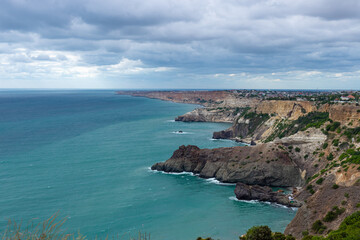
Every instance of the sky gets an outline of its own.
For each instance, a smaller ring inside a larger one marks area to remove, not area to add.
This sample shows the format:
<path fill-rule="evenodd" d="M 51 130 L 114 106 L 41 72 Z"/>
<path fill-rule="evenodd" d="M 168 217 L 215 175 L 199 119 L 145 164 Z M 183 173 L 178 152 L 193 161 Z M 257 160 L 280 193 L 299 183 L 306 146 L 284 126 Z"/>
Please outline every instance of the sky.
<path fill-rule="evenodd" d="M 0 0 L 0 88 L 29 88 L 144 89 L 349 89 L 360 89 L 360 0 L 141 0 Z"/>

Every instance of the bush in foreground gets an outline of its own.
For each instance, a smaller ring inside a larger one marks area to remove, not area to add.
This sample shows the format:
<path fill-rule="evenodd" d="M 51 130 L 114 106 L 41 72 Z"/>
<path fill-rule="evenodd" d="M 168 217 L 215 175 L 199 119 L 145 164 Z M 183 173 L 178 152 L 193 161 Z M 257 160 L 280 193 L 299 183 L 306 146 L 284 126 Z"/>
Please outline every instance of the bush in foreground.
<path fill-rule="evenodd" d="M 271 229 L 267 226 L 254 226 L 248 230 L 246 234 L 240 237 L 240 240 L 295 240 L 295 238 L 291 236 L 287 236 L 279 232 L 272 233 Z"/>

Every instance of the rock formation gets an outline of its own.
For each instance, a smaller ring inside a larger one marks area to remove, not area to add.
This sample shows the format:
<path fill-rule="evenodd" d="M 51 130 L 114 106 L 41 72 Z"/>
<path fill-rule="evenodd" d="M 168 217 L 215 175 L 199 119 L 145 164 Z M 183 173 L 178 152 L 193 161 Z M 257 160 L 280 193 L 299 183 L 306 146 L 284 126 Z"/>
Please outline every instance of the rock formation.
<path fill-rule="evenodd" d="M 195 146 L 181 146 L 176 150 L 171 158 L 165 162 L 156 163 L 152 167 L 153 170 L 168 172 L 191 172 L 197 174 L 201 177 L 206 178 L 215 178 L 220 181 L 228 183 L 233 183 L 240 182 L 253 185 L 272 186 L 299 186 L 305 181 L 301 176 L 301 171 L 285 150 L 280 149 L 277 144 L 260 144 L 252 147 L 248 146 L 227 148 L 207 149 L 200 149 Z"/>
<path fill-rule="evenodd" d="M 154 164 L 151 169 L 168 172 L 193 172 L 204 178 L 215 178 L 221 182 L 237 183 L 235 193 L 238 199 L 250 200 L 269 201 L 291 206 L 284 195 L 274 193 L 266 186 L 301 187 L 294 196 L 296 200 L 294 204 L 302 203 L 295 217 L 287 227 L 284 233 L 291 234 L 298 239 L 302 239 L 302 232 L 308 232 L 313 235 L 325 235 L 332 229 L 336 229 L 345 218 L 360 208 L 360 105 L 353 103 L 322 102 L 312 101 L 264 100 L 257 98 L 247 98 L 239 97 L 231 91 L 210 91 L 190 92 L 181 91 L 179 92 L 133 92 L 132 96 L 143 96 L 176 102 L 200 104 L 206 107 L 191 112 L 178 117 L 177 121 L 198 121 L 233 122 L 233 126 L 228 129 L 214 133 L 213 137 L 217 139 L 223 138 L 255 143 L 257 145 L 240 147 L 209 149 L 200 149 L 195 146 L 181 146 L 167 161 Z M 321 223 L 322 231 L 314 230 L 314 223 Z"/>
<path fill-rule="evenodd" d="M 292 207 L 301 207 L 302 204 L 298 201 L 291 199 L 293 197 L 290 197 L 280 192 L 275 192 L 269 187 L 265 186 L 253 185 L 249 185 L 242 183 L 238 182 L 236 185 L 234 192 L 237 199 L 242 200 L 255 200 L 269 202 L 277 203 L 285 206 Z"/>

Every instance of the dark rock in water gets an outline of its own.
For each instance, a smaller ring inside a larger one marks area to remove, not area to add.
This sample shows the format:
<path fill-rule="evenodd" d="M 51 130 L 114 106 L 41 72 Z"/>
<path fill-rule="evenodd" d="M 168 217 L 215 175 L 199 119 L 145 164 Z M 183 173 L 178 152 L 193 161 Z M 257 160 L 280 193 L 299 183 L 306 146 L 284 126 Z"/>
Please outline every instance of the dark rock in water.
<path fill-rule="evenodd" d="M 270 202 L 276 203 L 287 206 L 292 207 L 301 207 L 301 203 L 295 200 L 290 200 L 289 197 L 284 194 L 280 192 L 273 192 L 271 188 L 266 186 L 253 185 L 249 185 L 242 183 L 237 183 L 234 191 L 237 198 L 237 199 L 242 200 L 254 200 Z"/>
<path fill-rule="evenodd" d="M 230 139 L 234 137 L 233 131 L 229 130 L 221 130 L 223 131 L 215 132 L 213 134 L 213 139 Z"/>
<path fill-rule="evenodd" d="M 298 166 L 294 163 L 285 150 L 279 149 L 274 144 L 259 144 L 255 146 L 243 146 L 227 148 L 207 149 L 200 149 L 196 146 L 190 145 L 186 146 L 182 145 L 173 153 L 172 157 L 165 162 L 156 163 L 152 167 L 153 170 L 168 172 L 191 172 L 197 174 L 201 177 L 206 178 L 215 178 L 220 181 L 230 183 L 234 183 L 241 182 L 253 185 L 255 184 L 265 186 L 281 186 L 286 187 L 290 186 L 294 187 L 302 185 L 304 181 L 301 176 L 301 172 Z M 272 151 L 276 147 L 276 150 Z"/>
<path fill-rule="evenodd" d="M 182 133 L 184 132 L 180 130 L 179 132 L 178 130 L 178 133 Z"/>

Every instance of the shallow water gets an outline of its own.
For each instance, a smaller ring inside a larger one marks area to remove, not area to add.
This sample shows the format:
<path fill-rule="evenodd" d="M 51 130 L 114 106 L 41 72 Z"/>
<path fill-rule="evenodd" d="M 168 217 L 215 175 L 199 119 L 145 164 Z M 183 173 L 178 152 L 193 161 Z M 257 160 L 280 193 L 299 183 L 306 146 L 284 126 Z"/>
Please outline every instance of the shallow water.
<path fill-rule="evenodd" d="M 210 236 L 224 240 L 236 239 L 253 225 L 268 225 L 275 231 L 283 231 L 295 214 L 295 210 L 265 203 L 236 201 L 233 197 L 234 185 L 218 185 L 213 179 L 207 180 L 186 174 L 173 175 L 150 171 L 149 167 L 154 163 L 168 159 L 180 145 L 195 144 L 202 148 L 211 148 L 239 145 L 231 141 L 211 140 L 212 132 L 227 128 L 230 124 L 212 123 L 185 123 L 172 121 L 175 117 L 193 109 L 194 105 L 180 104 L 151 99 L 115 95 L 113 91 L 1 91 L 0 99 L 0 230 L 5 229 L 8 219 L 20 220 L 24 223 L 35 218 L 35 222 L 46 218 L 58 211 L 61 217 L 68 217 L 65 227 L 68 231 L 79 231 L 90 237 L 119 235 L 128 240 L 129 235 L 136 236 L 138 231 L 151 233 L 151 240 L 172 240 L 195 239 L 199 236 Z M 183 134 L 176 133 L 181 130 Z"/>

